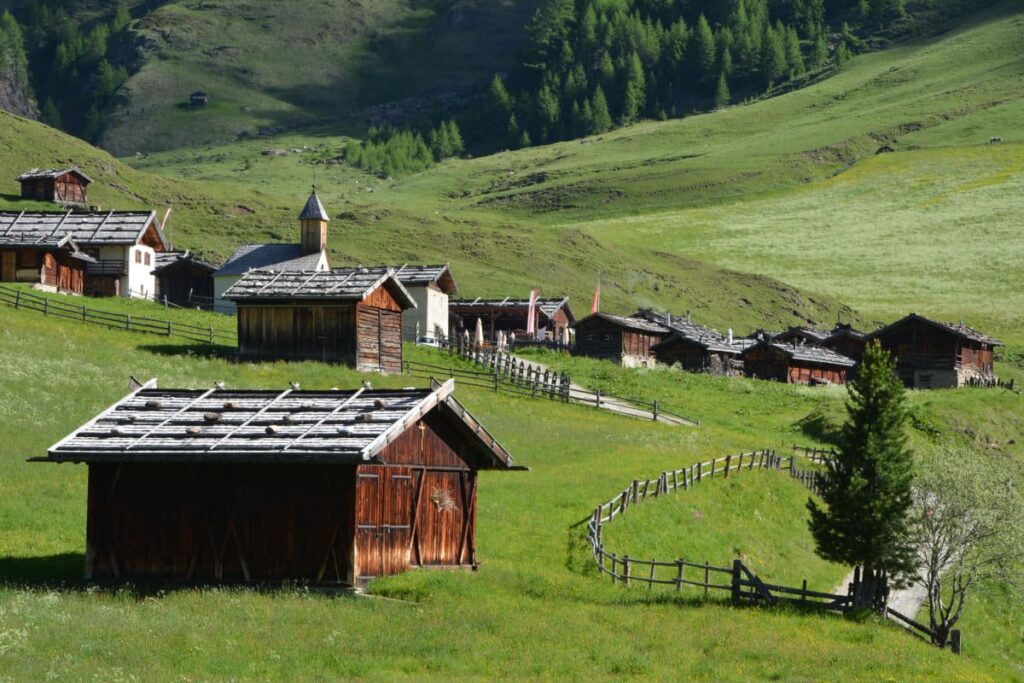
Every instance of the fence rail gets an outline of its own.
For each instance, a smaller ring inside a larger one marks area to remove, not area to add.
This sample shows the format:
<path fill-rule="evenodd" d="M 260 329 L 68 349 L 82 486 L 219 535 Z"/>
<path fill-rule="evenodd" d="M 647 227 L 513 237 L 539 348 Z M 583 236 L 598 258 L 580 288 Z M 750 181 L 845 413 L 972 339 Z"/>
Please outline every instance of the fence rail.
<path fill-rule="evenodd" d="M 641 559 L 608 551 L 604 542 L 604 525 L 624 514 L 633 506 L 649 498 L 688 490 L 705 479 L 727 478 L 745 470 L 761 469 L 788 470 L 790 475 L 817 495 L 830 473 L 820 470 L 801 470 L 796 467 L 796 455 L 784 459 L 771 448 L 697 463 L 680 469 L 662 472 L 656 479 L 634 481 L 610 500 L 595 507 L 591 515 L 572 526 L 577 527 L 585 523 L 587 538 L 595 564 L 600 574 L 609 576 L 613 583 L 645 583 L 650 591 L 656 585 L 672 586 L 678 593 L 685 587 L 696 587 L 707 597 L 712 590 L 729 591 L 733 603 L 752 602 L 799 604 L 842 613 L 853 607 L 857 578 L 848 586 L 846 594 L 809 590 L 805 579 L 799 588 L 764 582 L 739 559 L 734 560 L 731 568 L 678 558 L 673 560 Z M 937 642 L 934 631 L 895 610 L 882 607 L 885 612 L 931 642 Z M 831 450 L 792 447 L 801 454 L 812 464 L 827 464 L 835 454 Z M 960 634 L 958 630 L 953 636 L 953 652 L 960 653 Z"/>
<path fill-rule="evenodd" d="M 661 401 L 649 401 L 588 390 L 573 386 L 571 379 L 565 372 L 554 372 L 539 365 L 530 364 L 506 352 L 490 347 L 470 344 L 457 337 L 446 340 L 442 345 L 449 353 L 466 359 L 487 370 L 488 376 L 494 375 L 493 384 L 512 385 L 526 391 L 532 396 L 592 406 L 599 409 L 613 407 L 620 413 L 657 421 L 669 421 L 698 427 L 701 421 L 667 409 Z"/>
<path fill-rule="evenodd" d="M 141 316 L 113 313 L 75 304 L 55 300 L 16 288 L 0 285 L 0 302 L 16 309 L 28 310 L 55 317 L 122 330 L 171 337 L 177 337 L 203 344 L 237 345 L 237 339 L 235 334 L 216 329 L 211 325 L 207 327 Z"/>

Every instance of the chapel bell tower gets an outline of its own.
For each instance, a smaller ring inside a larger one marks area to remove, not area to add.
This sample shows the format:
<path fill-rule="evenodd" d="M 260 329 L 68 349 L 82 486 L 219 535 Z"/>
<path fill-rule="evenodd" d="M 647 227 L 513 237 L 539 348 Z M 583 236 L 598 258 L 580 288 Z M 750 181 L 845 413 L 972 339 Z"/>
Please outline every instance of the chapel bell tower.
<path fill-rule="evenodd" d="M 329 218 L 323 206 L 318 197 L 315 186 L 299 217 L 301 229 L 300 243 L 304 254 L 319 253 L 327 248 L 327 231 Z"/>

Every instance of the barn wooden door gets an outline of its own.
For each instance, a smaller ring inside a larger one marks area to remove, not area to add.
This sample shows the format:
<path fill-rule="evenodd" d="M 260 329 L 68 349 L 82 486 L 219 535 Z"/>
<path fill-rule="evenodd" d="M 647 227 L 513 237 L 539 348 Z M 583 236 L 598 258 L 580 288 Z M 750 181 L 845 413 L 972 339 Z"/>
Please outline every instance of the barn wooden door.
<path fill-rule="evenodd" d="M 56 260 L 51 252 L 44 255 L 43 263 L 42 282 L 47 285 L 54 286 L 58 286 L 58 277 Z"/>
<path fill-rule="evenodd" d="M 9 282 L 14 282 L 16 278 L 16 268 L 17 256 L 16 252 L 10 251 L 6 251 L 2 253 L 2 262 L 0 262 L 0 281 Z"/>
<path fill-rule="evenodd" d="M 416 480 L 413 471 L 407 468 L 373 466 L 361 468 L 357 476 L 356 510 L 357 578 L 363 580 L 401 572 L 409 568 L 412 539 L 412 528 L 415 484 Z"/>

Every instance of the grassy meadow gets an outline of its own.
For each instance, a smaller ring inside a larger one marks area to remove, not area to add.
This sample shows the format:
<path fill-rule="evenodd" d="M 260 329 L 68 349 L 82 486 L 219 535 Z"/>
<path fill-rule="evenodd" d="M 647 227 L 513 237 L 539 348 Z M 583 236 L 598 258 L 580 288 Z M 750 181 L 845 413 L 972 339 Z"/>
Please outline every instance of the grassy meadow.
<path fill-rule="evenodd" d="M 775 610 L 732 608 L 724 598 L 701 603 L 698 594 L 625 589 L 595 576 L 570 525 L 635 478 L 741 450 L 811 442 L 841 410 L 843 392 L 655 371 L 630 375 L 582 360 L 564 360 L 581 379 L 619 385 L 636 395 L 659 395 L 703 419 L 698 429 L 668 427 L 579 407 L 460 389 L 459 396 L 530 471 L 481 474 L 477 547 L 483 564 L 477 573 L 419 571 L 373 583 L 370 599 L 322 594 L 296 587 L 265 592 L 237 589 L 150 590 L 87 588 L 79 583 L 83 559 L 86 469 L 25 462 L 125 393 L 127 377 L 159 377 L 163 386 L 203 387 L 221 379 L 231 386 L 278 388 L 297 380 L 306 388 L 355 385 L 366 377 L 349 370 L 310 363 L 242 363 L 169 339 L 94 328 L 0 306 L 0 371 L 12 388 L 0 397 L 0 680 L 133 680 L 379 678 L 443 679 L 684 677 L 695 680 L 821 680 L 823 661 L 831 673 L 851 680 L 1004 680 L 1024 677 L 1018 643 L 986 622 L 978 623 L 962 659 L 936 651 L 889 624 Z M 725 563 L 739 552 L 765 579 L 809 579 L 811 587 L 832 588 L 846 569 L 817 559 L 803 521 L 806 493 L 791 480 L 772 472 L 744 472 L 740 476 L 706 482 L 693 491 L 642 505 L 606 527 L 630 552 L 693 556 Z M 913 397 L 921 426 L 914 441 L 925 444 L 957 434 L 937 436 L 927 426 L 969 393 L 974 412 L 998 414 L 1006 392 L 932 392 Z M 369 376 L 376 386 L 407 386 L 417 379 Z M 437 352 L 407 348 L 411 359 L 437 362 Z M 999 613 L 1011 633 L 1024 627 L 1016 613 Z M 988 429 L 993 437 L 1009 427 L 1001 420 Z M 992 456 L 1011 457 L 1004 443 Z"/>

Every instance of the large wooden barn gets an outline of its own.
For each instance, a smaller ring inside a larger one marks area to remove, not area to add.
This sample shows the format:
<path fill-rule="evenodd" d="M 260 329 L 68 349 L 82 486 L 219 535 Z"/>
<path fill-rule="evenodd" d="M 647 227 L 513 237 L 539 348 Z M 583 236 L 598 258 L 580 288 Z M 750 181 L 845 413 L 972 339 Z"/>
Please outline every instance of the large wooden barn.
<path fill-rule="evenodd" d="M 512 467 L 512 457 L 453 396 L 454 381 L 425 390 L 289 391 L 159 390 L 153 380 L 51 447 L 46 462 L 87 464 L 89 470 L 85 570 L 86 579 L 212 583 L 267 583 L 290 581 L 329 586 L 357 586 L 374 578 L 416 568 L 442 567 L 475 568 L 478 564 L 476 545 L 477 471 Z"/>
<path fill-rule="evenodd" d="M 416 303 L 390 270 L 356 268 L 325 271 L 251 271 L 240 278 L 223 296 L 236 304 L 240 356 L 247 359 L 266 360 L 311 360 L 348 365 L 362 371 L 402 372 L 402 311 L 416 307 Z"/>
<path fill-rule="evenodd" d="M 499 332 L 507 336 L 515 335 L 518 340 L 526 340 L 528 336 L 529 300 L 507 298 L 499 300 L 457 300 L 449 302 L 450 328 L 453 334 L 474 334 L 478 318 L 482 323 L 485 341 L 493 343 L 497 341 Z M 538 299 L 534 305 L 538 331 L 547 341 L 562 342 L 576 321 L 570 306 L 568 296 L 558 299 Z"/>
<path fill-rule="evenodd" d="M 765 339 L 743 350 L 744 372 L 746 376 L 756 378 L 796 384 L 844 384 L 851 369 L 856 365 L 855 361 L 826 348 L 800 344 L 785 344 Z"/>
<path fill-rule="evenodd" d="M 655 348 L 671 331 L 667 326 L 636 317 L 625 317 L 597 312 L 577 322 L 575 328 L 576 334 L 573 355 L 609 360 L 626 367 L 651 367 L 657 363 Z"/>
<path fill-rule="evenodd" d="M 87 203 L 87 186 L 93 182 L 88 176 L 74 167 L 64 169 L 34 169 L 21 175 L 17 179 L 21 186 L 21 198 L 85 207 Z"/>
<path fill-rule="evenodd" d="M 820 345 L 852 359 L 859 363 L 863 356 L 867 343 L 866 334 L 847 324 L 838 323 L 825 340 L 820 341 Z"/>
<path fill-rule="evenodd" d="M 992 385 L 997 383 L 993 362 L 995 347 L 1002 345 L 1000 341 L 963 324 L 941 323 L 913 313 L 868 335 L 868 340 L 876 340 L 896 357 L 897 371 L 905 386 L 912 388 L 955 388 L 973 384 Z"/>

